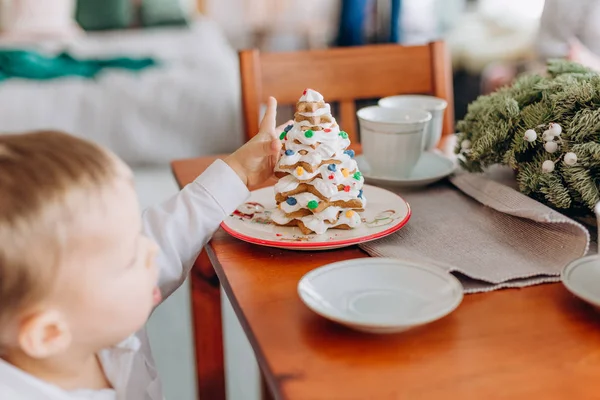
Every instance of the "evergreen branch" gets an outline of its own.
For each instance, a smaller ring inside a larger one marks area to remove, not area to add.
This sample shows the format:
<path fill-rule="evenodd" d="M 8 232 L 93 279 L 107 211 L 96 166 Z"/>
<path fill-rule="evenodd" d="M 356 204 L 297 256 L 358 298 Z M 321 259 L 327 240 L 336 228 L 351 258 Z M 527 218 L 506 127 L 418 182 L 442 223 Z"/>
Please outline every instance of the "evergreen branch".
<path fill-rule="evenodd" d="M 455 151 L 462 157 L 460 165 L 468 171 L 479 172 L 490 165 L 499 164 L 509 165 L 515 172 L 520 191 L 555 208 L 581 214 L 583 210 L 589 213 L 600 198 L 598 184 L 600 173 L 600 74 L 578 64 L 563 60 L 550 60 L 547 67 L 547 75 L 531 74 L 518 77 L 512 85 L 505 86 L 488 95 L 480 96 L 469 105 L 467 115 L 457 123 L 458 145 Z M 559 124 L 563 131 L 559 138 L 549 139 L 559 143 L 557 152 L 551 153 L 545 150 L 544 131 L 551 128 L 550 122 Z M 576 165 L 568 166 L 563 162 L 566 152 L 573 152 L 577 157 Z M 541 165 L 549 159 L 556 163 L 553 172 L 544 172 Z M 527 129 L 534 129 L 538 137 L 530 142 L 523 138 Z M 468 139 L 471 143 L 470 151 L 464 152 L 459 143 Z"/>

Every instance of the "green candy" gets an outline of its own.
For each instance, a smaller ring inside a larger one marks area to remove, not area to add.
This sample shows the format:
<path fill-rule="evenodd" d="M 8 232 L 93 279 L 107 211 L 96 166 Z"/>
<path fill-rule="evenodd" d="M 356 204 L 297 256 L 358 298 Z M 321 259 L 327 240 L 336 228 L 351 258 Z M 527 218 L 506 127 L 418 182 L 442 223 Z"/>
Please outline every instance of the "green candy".
<path fill-rule="evenodd" d="M 307 205 L 310 210 L 313 210 L 317 208 L 318 206 L 318 202 L 314 200 L 310 200 Z"/>
<path fill-rule="evenodd" d="M 348 139 L 348 135 L 345 131 L 341 131 L 339 134 L 343 139 Z"/>
<path fill-rule="evenodd" d="M 360 180 L 360 179 L 362 175 L 360 171 L 358 171 L 354 173 L 353 178 L 356 180 Z"/>
<path fill-rule="evenodd" d="M 279 137 L 280 140 L 282 140 L 286 137 L 287 131 L 286 133 L 285 131 L 281 133 Z"/>
<path fill-rule="evenodd" d="M 314 133 L 312 130 L 307 130 L 305 133 L 305 137 L 308 138 L 309 138 L 313 137 Z"/>

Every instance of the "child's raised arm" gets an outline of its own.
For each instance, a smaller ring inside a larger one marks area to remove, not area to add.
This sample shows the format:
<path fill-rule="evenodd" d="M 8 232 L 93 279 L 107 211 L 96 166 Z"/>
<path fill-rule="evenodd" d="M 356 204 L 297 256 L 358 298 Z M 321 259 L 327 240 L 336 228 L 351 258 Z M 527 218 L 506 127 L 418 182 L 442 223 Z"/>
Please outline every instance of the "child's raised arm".
<path fill-rule="evenodd" d="M 143 225 L 144 233 L 156 241 L 160 248 L 157 264 L 160 271 L 159 285 L 164 299 L 182 284 L 201 250 L 218 228 L 221 222 L 249 197 L 248 188 L 261 183 L 272 176 L 274 167 L 279 156 L 281 145 L 276 133 L 275 121 L 277 104 L 274 98 L 270 98 L 266 112 L 257 135 L 224 160 L 219 160 L 215 162 L 193 182 L 182 189 L 179 193 L 160 205 L 148 208 L 143 214 Z"/>

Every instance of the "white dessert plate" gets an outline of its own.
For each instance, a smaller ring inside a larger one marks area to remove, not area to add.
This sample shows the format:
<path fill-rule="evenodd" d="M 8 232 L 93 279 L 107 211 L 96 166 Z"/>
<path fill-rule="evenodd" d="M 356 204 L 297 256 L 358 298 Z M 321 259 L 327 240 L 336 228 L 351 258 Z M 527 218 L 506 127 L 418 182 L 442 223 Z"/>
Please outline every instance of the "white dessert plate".
<path fill-rule="evenodd" d="M 561 274 L 561 281 L 568 290 L 576 296 L 596 307 L 600 308 L 600 259 L 597 255 L 593 255 L 574 260 L 565 267 Z"/>
<path fill-rule="evenodd" d="M 416 264 L 395 259 L 368 257 L 333 263 L 313 270 L 305 275 L 298 284 L 298 293 L 303 302 L 314 312 L 324 317 L 356 330 L 372 333 L 395 333 L 432 322 L 447 315 L 457 308 L 463 297 L 463 287 L 455 277 L 438 267 Z"/>
<path fill-rule="evenodd" d="M 453 173 L 455 169 L 455 163 L 448 158 L 434 152 L 424 152 L 419 159 L 409 177 L 405 178 L 395 177 L 382 177 L 371 173 L 370 168 L 366 160 L 362 155 L 356 156 L 356 160 L 359 168 L 366 182 L 379 186 L 398 187 L 405 187 L 405 188 L 426 186 L 440 180 Z"/>
<path fill-rule="evenodd" d="M 407 223 L 411 215 L 411 211 L 408 203 L 396 194 L 384 189 L 364 184 L 363 191 L 368 202 L 365 211 L 361 213 L 363 223 L 356 228 L 348 230 L 332 229 L 320 235 L 305 235 L 296 227 L 285 227 L 274 225 L 270 219 L 270 214 L 276 207 L 274 186 L 253 191 L 248 202 L 239 207 L 234 214 L 227 217 L 221 225 L 224 230 L 236 238 L 255 244 L 286 249 L 307 250 L 323 250 L 344 247 L 381 238 L 397 231 Z"/>

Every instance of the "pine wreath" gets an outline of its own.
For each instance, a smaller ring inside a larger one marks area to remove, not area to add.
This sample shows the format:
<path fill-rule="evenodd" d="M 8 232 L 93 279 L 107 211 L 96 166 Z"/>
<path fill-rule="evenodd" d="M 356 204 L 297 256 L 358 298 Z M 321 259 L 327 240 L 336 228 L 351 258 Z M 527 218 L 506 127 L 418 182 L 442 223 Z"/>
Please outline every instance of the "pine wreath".
<path fill-rule="evenodd" d="M 472 172 L 482 172 L 486 167 L 496 164 L 509 165 L 515 172 L 520 191 L 525 194 L 556 209 L 578 215 L 589 214 L 600 199 L 599 185 L 600 175 L 600 74 L 578 64 L 562 60 L 551 60 L 547 66 L 547 75 L 525 75 L 518 78 L 512 85 L 501 88 L 488 95 L 481 96 L 469 105 L 466 117 L 457 123 L 458 138 L 456 152 L 463 168 Z"/>

